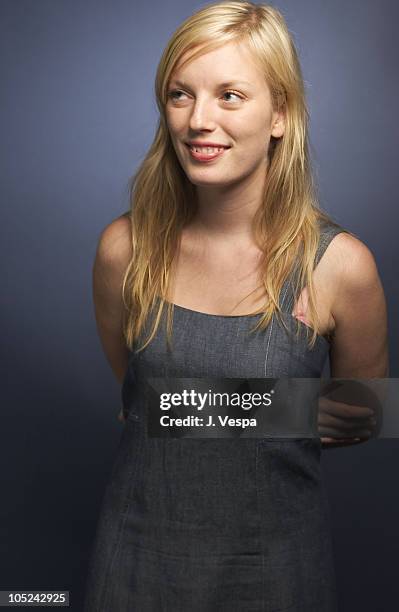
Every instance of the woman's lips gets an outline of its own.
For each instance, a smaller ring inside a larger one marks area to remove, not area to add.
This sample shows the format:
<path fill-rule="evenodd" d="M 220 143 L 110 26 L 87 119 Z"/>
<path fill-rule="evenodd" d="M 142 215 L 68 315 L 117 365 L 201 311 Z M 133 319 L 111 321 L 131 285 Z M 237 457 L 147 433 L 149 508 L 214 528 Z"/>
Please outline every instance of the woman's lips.
<path fill-rule="evenodd" d="M 216 149 L 215 147 L 214 152 L 209 151 L 209 152 L 205 151 L 205 148 L 201 150 L 197 151 L 190 145 L 186 144 L 189 150 L 190 154 L 192 158 L 198 161 L 205 162 L 213 160 L 221 156 L 228 148 Z M 199 147 L 196 148 L 199 149 Z"/>

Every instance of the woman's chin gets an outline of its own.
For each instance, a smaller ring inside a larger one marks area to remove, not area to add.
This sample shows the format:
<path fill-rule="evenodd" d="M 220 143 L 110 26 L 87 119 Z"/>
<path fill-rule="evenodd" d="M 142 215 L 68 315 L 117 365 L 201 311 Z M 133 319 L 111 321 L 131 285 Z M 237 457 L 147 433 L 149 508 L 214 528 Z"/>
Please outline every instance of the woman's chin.
<path fill-rule="evenodd" d="M 235 180 L 226 180 L 226 176 L 219 176 L 215 173 L 212 177 L 210 173 L 194 173 L 186 172 L 186 175 L 189 181 L 194 185 L 200 187 L 222 187 L 230 185 Z"/>

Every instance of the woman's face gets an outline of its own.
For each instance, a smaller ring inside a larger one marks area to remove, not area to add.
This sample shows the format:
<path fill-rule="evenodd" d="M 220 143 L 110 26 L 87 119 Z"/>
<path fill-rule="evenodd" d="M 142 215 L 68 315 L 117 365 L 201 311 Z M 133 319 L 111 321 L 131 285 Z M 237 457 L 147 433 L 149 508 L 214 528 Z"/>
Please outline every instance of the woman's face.
<path fill-rule="evenodd" d="M 280 137 L 284 134 L 284 115 L 273 111 L 270 92 L 263 75 L 245 43 L 230 42 L 191 61 L 181 68 L 177 67 L 171 76 L 166 107 L 167 124 L 177 156 L 189 180 L 195 185 L 216 186 L 230 185 L 252 175 L 262 180 L 266 175 L 267 165 L 267 152 L 271 136 Z M 227 148 L 200 148 L 201 143 L 213 143 Z M 196 151 L 188 143 L 197 141 Z"/>

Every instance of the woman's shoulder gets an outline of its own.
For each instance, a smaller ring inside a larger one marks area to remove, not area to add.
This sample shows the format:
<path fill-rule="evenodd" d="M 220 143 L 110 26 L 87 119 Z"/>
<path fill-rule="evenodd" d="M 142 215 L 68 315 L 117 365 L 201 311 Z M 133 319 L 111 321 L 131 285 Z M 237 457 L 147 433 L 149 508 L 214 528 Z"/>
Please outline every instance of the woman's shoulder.
<path fill-rule="evenodd" d="M 330 303 L 343 303 L 352 299 L 357 300 L 382 290 L 375 258 L 370 248 L 356 234 L 328 217 L 323 215 L 319 220 L 320 226 L 320 240 L 316 260 L 315 276 L 323 285 L 330 296 Z"/>
<path fill-rule="evenodd" d="M 339 232 L 335 231 L 326 251 L 325 263 L 328 263 L 333 274 L 333 284 L 336 292 L 339 288 L 347 292 L 360 292 L 378 284 L 379 280 L 377 267 L 375 258 L 370 248 L 357 236 L 343 227 Z"/>
<path fill-rule="evenodd" d="M 97 255 L 104 264 L 112 265 L 127 264 L 131 257 L 132 253 L 131 223 L 129 213 L 125 213 L 109 223 L 102 231 L 98 240 Z"/>
<path fill-rule="evenodd" d="M 371 264 L 375 263 L 373 255 L 368 246 L 353 232 L 338 223 L 325 214 L 319 218 L 320 240 L 320 247 L 322 251 L 326 250 L 327 258 L 331 259 L 336 262 L 338 268 L 344 267 L 351 270 L 364 268 L 369 269 Z"/>

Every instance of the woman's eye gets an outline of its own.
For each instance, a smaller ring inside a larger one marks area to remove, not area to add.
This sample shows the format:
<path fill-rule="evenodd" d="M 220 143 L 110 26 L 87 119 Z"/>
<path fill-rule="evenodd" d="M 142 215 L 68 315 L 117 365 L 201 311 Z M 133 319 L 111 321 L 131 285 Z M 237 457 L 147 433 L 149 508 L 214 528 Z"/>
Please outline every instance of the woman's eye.
<path fill-rule="evenodd" d="M 181 99 L 179 96 L 181 94 L 185 95 L 183 94 L 185 93 L 179 90 L 175 90 L 170 92 L 169 91 L 168 95 L 172 100 L 177 101 Z"/>
<path fill-rule="evenodd" d="M 236 96 L 234 97 L 238 100 L 242 100 L 242 97 L 236 93 L 232 91 L 227 91 L 222 95 L 225 96 Z"/>
<path fill-rule="evenodd" d="M 173 90 L 169 92 L 168 91 L 168 96 L 171 100 L 176 102 L 181 100 L 184 99 L 180 96 L 184 96 L 186 95 L 183 91 L 179 90 Z M 233 99 L 231 100 L 225 98 L 225 101 L 231 103 L 229 102 L 234 102 L 244 99 L 240 95 L 233 91 L 226 91 L 222 96 L 222 97 L 229 96 L 233 96 Z"/>

